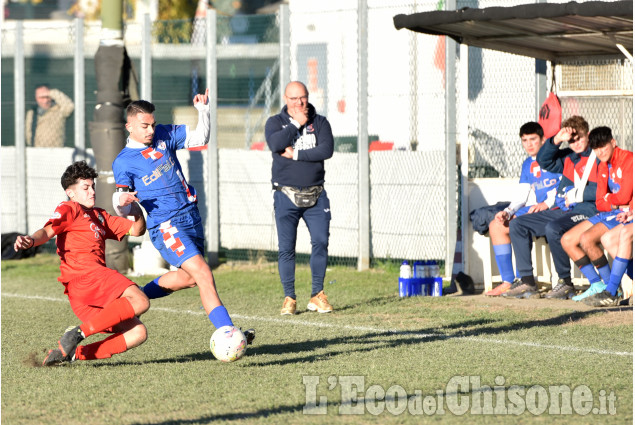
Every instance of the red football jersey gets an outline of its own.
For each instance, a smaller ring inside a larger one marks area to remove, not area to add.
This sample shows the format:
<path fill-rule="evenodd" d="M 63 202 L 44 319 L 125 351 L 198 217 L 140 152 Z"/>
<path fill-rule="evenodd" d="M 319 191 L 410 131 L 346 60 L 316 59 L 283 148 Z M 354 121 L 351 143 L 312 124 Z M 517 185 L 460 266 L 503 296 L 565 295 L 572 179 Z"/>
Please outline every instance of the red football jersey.
<path fill-rule="evenodd" d="M 71 279 L 100 267 L 105 267 L 105 239 L 121 240 L 131 229 L 133 222 L 123 217 L 112 216 L 100 208 L 86 209 L 76 202 L 70 201 L 64 201 L 57 206 L 53 216 L 48 220 L 45 226 L 50 224 L 56 235 L 57 252 L 61 260 L 60 270 L 62 275 L 57 279 L 63 283 L 68 283 Z"/>
<path fill-rule="evenodd" d="M 596 196 L 596 204 L 598 211 L 611 211 L 614 206 L 632 205 L 633 199 L 633 152 L 625 150 L 615 147 L 609 163 L 601 162 L 598 167 L 598 182 Z"/>

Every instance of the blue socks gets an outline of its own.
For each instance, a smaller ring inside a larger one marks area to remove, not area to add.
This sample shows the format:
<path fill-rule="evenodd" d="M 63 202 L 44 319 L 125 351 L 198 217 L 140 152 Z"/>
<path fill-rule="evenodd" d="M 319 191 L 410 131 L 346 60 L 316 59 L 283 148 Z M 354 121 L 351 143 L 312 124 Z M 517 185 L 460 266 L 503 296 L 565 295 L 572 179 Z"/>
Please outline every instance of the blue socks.
<path fill-rule="evenodd" d="M 580 267 L 580 270 L 583 274 L 588 280 L 590 284 L 597 282 L 599 282 L 602 280 L 600 276 L 596 271 L 594 266 L 590 263 Z"/>
<path fill-rule="evenodd" d="M 510 283 L 514 281 L 514 273 L 512 261 L 512 249 L 511 242 L 507 244 L 493 245 L 493 249 L 495 256 L 496 262 L 500 272 L 502 280 Z"/>
<path fill-rule="evenodd" d="M 216 328 L 219 328 L 223 326 L 234 326 L 226 308 L 222 305 L 213 309 L 208 316 L 209 319 Z M 158 284 L 158 277 L 141 288 L 148 298 L 151 299 L 161 298 L 170 294 L 169 292 L 165 292 Z"/>
<path fill-rule="evenodd" d="M 209 315 L 209 319 L 212 323 L 217 329 L 224 326 L 234 326 L 226 308 L 222 305 L 215 308 L 211 311 Z"/>
<path fill-rule="evenodd" d="M 165 291 L 158 285 L 159 277 L 158 277 L 147 284 L 141 288 L 142 290 L 149 299 L 154 299 L 164 297 L 171 293 Z"/>
<path fill-rule="evenodd" d="M 596 271 L 594 266 L 586 254 L 585 256 L 574 262 L 576 265 L 591 284 L 597 282 L 601 281 L 600 275 Z"/>
<path fill-rule="evenodd" d="M 618 257 L 616 257 L 613 262 L 613 266 L 610 274 L 610 278 L 608 282 L 605 290 L 610 292 L 614 297 L 616 294 L 621 282 L 623 276 L 627 269 L 629 264 L 633 260 L 629 260 Z"/>
<path fill-rule="evenodd" d="M 607 258 L 603 255 L 597 259 L 592 261 L 593 266 L 594 265 L 602 279 L 607 285 L 610 279 L 611 271 Z"/>

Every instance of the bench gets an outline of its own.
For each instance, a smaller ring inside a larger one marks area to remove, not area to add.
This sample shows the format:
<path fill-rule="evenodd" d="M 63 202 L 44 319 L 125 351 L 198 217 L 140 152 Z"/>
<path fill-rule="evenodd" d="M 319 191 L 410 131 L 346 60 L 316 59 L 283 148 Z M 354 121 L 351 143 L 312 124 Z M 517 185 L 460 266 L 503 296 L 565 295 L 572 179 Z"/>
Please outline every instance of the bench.
<path fill-rule="evenodd" d="M 468 257 L 466 265 L 466 273 L 471 276 L 476 286 L 485 292 L 490 290 L 497 283 L 502 281 L 498 271 L 492 245 L 489 237 L 481 235 L 473 229 L 470 221 L 468 218 L 467 244 L 466 248 Z M 481 207 L 512 199 L 514 192 L 518 186 L 518 178 L 478 178 L 470 180 L 468 196 L 468 212 Z M 537 284 L 553 285 L 557 283 L 558 277 L 552 262 L 548 245 L 545 238 L 534 239 L 532 254 L 532 260 Z M 573 283 L 577 286 L 589 285 L 576 266 L 571 262 Z"/>

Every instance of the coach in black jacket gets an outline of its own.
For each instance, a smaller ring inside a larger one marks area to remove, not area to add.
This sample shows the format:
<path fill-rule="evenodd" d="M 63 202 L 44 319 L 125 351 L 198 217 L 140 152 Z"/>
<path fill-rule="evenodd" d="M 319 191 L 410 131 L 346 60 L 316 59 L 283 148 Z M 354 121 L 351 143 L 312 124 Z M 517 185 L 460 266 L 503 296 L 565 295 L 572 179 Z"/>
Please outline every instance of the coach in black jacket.
<path fill-rule="evenodd" d="M 312 248 L 310 262 L 312 277 L 312 294 L 306 309 L 323 313 L 332 312 L 332 307 L 328 302 L 323 290 L 328 254 L 329 227 L 331 218 L 330 203 L 323 186 L 325 173 L 323 161 L 333 156 L 334 142 L 330 124 L 325 117 L 317 114 L 313 105 L 308 103 L 308 90 L 304 84 L 296 81 L 288 84 L 285 90 L 285 99 L 286 105 L 279 114 L 268 118 L 265 127 L 265 137 L 273 158 L 272 169 L 272 183 L 274 191 L 274 207 L 279 244 L 278 268 L 285 295 L 281 315 L 296 314 L 295 275 L 295 247 L 299 220 L 303 218 L 309 230 Z"/>

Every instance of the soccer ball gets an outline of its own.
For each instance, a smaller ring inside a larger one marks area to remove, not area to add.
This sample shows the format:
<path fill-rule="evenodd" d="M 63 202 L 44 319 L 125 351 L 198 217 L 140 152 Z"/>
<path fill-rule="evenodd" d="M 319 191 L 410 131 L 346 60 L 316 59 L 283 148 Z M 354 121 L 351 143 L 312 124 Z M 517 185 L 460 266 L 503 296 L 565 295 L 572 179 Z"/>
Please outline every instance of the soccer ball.
<path fill-rule="evenodd" d="M 247 347 L 247 340 L 241 330 L 233 326 L 224 326 L 217 329 L 212 335 L 210 341 L 210 348 L 213 355 L 219 360 L 223 362 L 232 362 L 238 360 L 245 354 Z"/>

